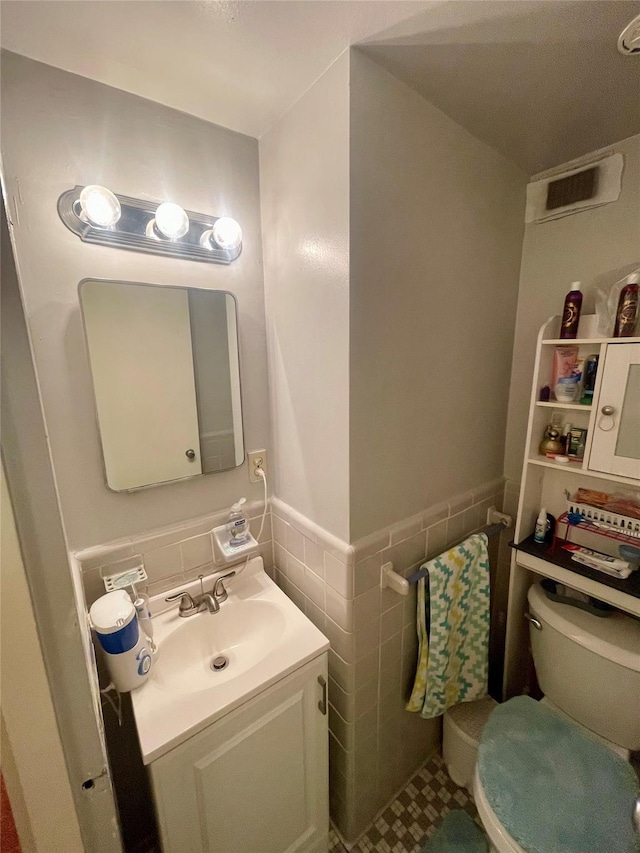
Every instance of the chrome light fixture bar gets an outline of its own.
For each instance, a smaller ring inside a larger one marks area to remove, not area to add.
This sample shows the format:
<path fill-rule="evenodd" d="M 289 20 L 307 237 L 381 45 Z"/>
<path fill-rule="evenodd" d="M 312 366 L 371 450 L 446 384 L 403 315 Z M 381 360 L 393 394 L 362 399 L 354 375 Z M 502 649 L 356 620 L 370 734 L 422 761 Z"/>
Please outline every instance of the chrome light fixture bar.
<path fill-rule="evenodd" d="M 220 218 L 191 211 L 184 211 L 173 203 L 156 203 L 113 193 L 106 188 L 92 185 L 88 187 L 77 186 L 63 193 L 58 200 L 58 213 L 63 223 L 83 241 L 117 248 L 210 263 L 231 264 L 242 252 L 242 233 L 238 223 L 225 217 Z M 185 231 L 182 217 L 177 216 L 180 211 L 186 216 L 188 225 Z M 218 237 L 220 244 L 216 243 L 217 232 L 224 236 Z M 234 237 L 230 240 L 224 238 L 230 233 Z M 167 218 L 172 228 L 165 225 Z M 160 222 L 155 219 L 158 213 Z"/>

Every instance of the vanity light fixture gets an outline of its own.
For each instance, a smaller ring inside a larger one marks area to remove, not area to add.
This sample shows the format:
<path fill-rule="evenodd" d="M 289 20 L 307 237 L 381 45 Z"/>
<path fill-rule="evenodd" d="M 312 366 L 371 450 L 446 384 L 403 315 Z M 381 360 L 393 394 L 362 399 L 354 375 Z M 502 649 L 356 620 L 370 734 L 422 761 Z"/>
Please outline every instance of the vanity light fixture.
<path fill-rule="evenodd" d="M 80 218 L 99 228 L 111 228 L 117 223 L 121 216 L 121 206 L 117 197 L 108 188 L 98 185 L 90 185 L 83 188 L 79 196 Z"/>
<path fill-rule="evenodd" d="M 177 204 L 170 202 L 166 202 L 159 205 L 155 213 L 154 219 L 150 220 L 146 227 L 146 236 L 158 239 L 164 237 L 173 240 L 183 237 L 189 231 L 189 219 L 187 213 Z"/>
<path fill-rule="evenodd" d="M 229 217 L 217 217 L 186 210 L 174 202 L 154 202 L 113 193 L 109 188 L 96 185 L 78 186 L 64 192 L 58 200 L 58 213 L 63 223 L 84 242 L 124 249 L 206 262 L 231 264 L 242 252 L 242 230 L 238 222 Z"/>
<path fill-rule="evenodd" d="M 237 249 L 242 244 L 242 231 L 238 222 L 230 217 L 221 217 L 214 223 L 213 228 L 208 230 L 203 233 L 200 239 L 200 245 L 208 249 L 222 248 L 232 251 Z"/>

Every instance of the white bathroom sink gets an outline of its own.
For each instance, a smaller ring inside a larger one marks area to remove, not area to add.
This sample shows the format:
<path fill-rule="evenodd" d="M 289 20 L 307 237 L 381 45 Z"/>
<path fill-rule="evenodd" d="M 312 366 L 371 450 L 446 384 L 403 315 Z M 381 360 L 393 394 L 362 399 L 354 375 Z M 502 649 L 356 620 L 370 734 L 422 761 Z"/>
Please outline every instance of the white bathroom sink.
<path fill-rule="evenodd" d="M 328 649 L 330 643 L 264 572 L 262 558 L 251 559 L 240 574 L 225 583 L 229 595 L 218 613 L 203 612 L 186 618 L 178 616 L 178 604 L 165 604 L 164 598 L 176 590 L 169 590 L 152 600 L 154 639 L 158 647 L 149 679 L 131 695 L 143 760 L 147 765 L 238 706 Z M 200 590 L 196 581 L 180 588 L 195 594 Z M 213 581 L 205 579 L 204 588 L 210 591 Z M 224 668 L 217 670 L 211 668 L 214 661 Z"/>
<path fill-rule="evenodd" d="M 181 619 L 181 623 L 163 640 L 161 651 L 153 674 L 158 684 L 170 691 L 193 693 L 214 688 L 225 682 L 236 678 L 257 665 L 278 645 L 286 626 L 286 618 L 279 607 L 268 601 L 254 600 L 238 601 L 230 597 L 216 614 L 204 613 Z M 214 660 L 220 668 L 214 670 Z"/>

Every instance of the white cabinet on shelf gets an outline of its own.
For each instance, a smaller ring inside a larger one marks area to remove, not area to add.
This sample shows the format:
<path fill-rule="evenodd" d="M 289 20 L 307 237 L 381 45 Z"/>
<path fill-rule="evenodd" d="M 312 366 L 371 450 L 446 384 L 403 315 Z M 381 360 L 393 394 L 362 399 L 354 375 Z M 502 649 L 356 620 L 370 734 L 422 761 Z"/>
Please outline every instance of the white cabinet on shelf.
<path fill-rule="evenodd" d="M 588 466 L 590 470 L 640 479 L 640 343 L 619 343 L 607 346 L 594 427 Z"/>
<path fill-rule="evenodd" d="M 324 653 L 152 763 L 149 767 L 164 853 L 295 853 L 326 853 L 328 846 L 328 738 L 326 706 L 327 658 Z"/>
<path fill-rule="evenodd" d="M 567 494 L 573 495 L 581 487 L 609 493 L 631 488 L 640 491 L 640 338 L 612 339 L 585 337 L 574 340 L 557 340 L 555 335 L 561 320 L 555 316 L 542 326 L 538 339 L 518 512 L 514 535 L 516 546 L 511 561 L 505 650 L 504 697 L 520 694 L 526 686 L 529 671 L 528 654 L 528 623 L 523 617 L 527 609 L 527 592 L 531 584 L 543 576 L 560 582 L 640 617 L 640 572 L 636 572 L 626 581 L 588 570 L 571 561 L 566 551 L 533 546 L 530 538 L 541 506 L 558 518 L 567 509 Z M 550 384 L 555 346 L 577 345 L 581 359 L 596 354 L 599 358 L 592 406 L 539 400 L 540 388 Z M 565 422 L 587 430 L 584 459 L 562 464 L 540 454 L 539 444 L 553 413 L 561 414 Z M 600 534 L 571 528 L 571 540 L 617 557 L 620 541 Z M 630 538 L 632 542 L 640 547 L 640 539 Z"/>

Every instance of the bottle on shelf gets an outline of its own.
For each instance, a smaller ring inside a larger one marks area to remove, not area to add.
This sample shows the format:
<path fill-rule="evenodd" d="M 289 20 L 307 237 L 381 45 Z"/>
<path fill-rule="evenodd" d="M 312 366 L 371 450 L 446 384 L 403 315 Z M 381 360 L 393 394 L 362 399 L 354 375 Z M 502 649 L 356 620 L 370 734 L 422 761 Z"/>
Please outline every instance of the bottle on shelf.
<path fill-rule="evenodd" d="M 543 544 L 547 533 L 547 513 L 545 508 L 541 508 L 535 525 L 534 540 L 537 544 Z"/>
<path fill-rule="evenodd" d="M 626 282 L 620 294 L 616 315 L 615 324 L 613 334 L 614 338 L 633 336 L 635 331 L 638 317 L 639 301 L 639 290 L 640 274 L 636 273 L 627 277 Z"/>
<path fill-rule="evenodd" d="M 539 446 L 539 451 L 542 456 L 546 456 L 552 459 L 555 455 L 563 453 L 562 444 L 560 438 L 560 429 L 553 424 L 549 424 L 546 428 L 543 438 Z"/>
<path fill-rule="evenodd" d="M 229 545 L 233 547 L 237 547 L 248 542 L 250 538 L 249 525 L 243 507 L 247 498 L 241 498 L 232 506 L 227 525 L 230 538 Z"/>
<path fill-rule="evenodd" d="M 575 376 L 559 378 L 554 390 L 556 400 L 565 403 L 571 403 L 575 401 L 578 395 L 579 389 L 579 385 L 578 378 Z"/>
<path fill-rule="evenodd" d="M 599 358 L 599 354 L 592 354 L 587 357 L 584 368 L 583 393 L 579 403 L 585 405 L 592 405 Z"/>
<path fill-rule="evenodd" d="M 536 544 L 543 544 L 552 545 L 556 524 L 556 519 L 552 514 L 547 512 L 546 508 L 541 508 L 535 524 L 534 535 L 534 540 Z"/>
<path fill-rule="evenodd" d="M 580 288 L 581 282 L 577 281 L 572 283 L 572 288 L 565 298 L 564 308 L 561 322 L 559 339 L 575 339 L 577 335 L 583 296 Z"/>

